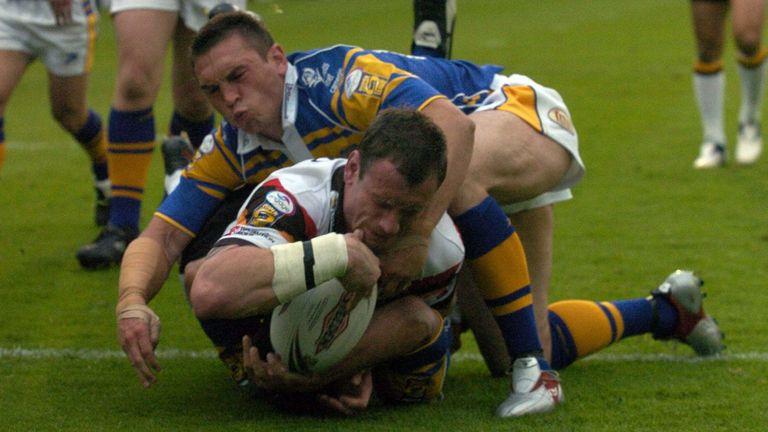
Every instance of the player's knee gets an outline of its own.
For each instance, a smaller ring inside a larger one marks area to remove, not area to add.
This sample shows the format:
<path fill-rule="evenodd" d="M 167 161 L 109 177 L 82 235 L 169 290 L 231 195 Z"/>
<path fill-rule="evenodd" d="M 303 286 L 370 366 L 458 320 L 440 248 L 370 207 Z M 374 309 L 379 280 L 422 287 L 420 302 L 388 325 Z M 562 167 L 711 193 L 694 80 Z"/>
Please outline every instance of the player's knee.
<path fill-rule="evenodd" d="M 133 67 L 127 67 L 123 70 L 121 70 L 118 79 L 118 97 L 125 103 L 133 105 L 151 105 L 159 87 L 159 78 L 155 76 L 154 72 L 146 68 L 137 66 Z"/>
<path fill-rule="evenodd" d="M 61 106 L 51 106 L 51 114 L 55 121 L 61 125 L 66 130 L 71 133 L 77 133 L 87 120 L 87 110 L 80 110 L 74 107 L 65 105 Z"/>
<path fill-rule="evenodd" d="M 383 400 L 395 402 L 427 402 L 441 398 L 444 381 L 447 374 L 449 364 L 451 337 L 450 328 L 437 314 L 433 313 L 439 326 L 437 333 L 433 335 L 427 344 L 414 352 L 383 365 L 374 371 L 374 383 L 377 394 Z"/>
<path fill-rule="evenodd" d="M 439 315 L 420 298 L 413 296 L 409 296 L 402 299 L 403 317 L 407 320 L 406 324 L 407 328 L 411 329 L 413 335 L 418 336 L 420 346 L 427 344 L 432 340 L 438 332 L 442 331 L 443 321 Z"/>
<path fill-rule="evenodd" d="M 734 37 L 737 48 L 742 55 L 746 57 L 753 57 L 758 51 L 761 45 L 761 33 L 759 28 L 757 29 L 734 29 Z"/>

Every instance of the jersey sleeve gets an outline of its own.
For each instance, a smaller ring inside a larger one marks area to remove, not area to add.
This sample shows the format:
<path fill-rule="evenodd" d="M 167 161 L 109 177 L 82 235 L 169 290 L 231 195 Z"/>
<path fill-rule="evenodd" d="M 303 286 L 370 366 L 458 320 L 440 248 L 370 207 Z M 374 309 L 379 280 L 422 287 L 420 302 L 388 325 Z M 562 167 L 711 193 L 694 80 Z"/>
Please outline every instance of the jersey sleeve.
<path fill-rule="evenodd" d="M 354 48 L 347 53 L 345 60 L 345 77 L 343 83 L 335 93 L 331 109 L 353 129 L 366 130 L 380 110 L 393 107 L 421 109 L 434 99 L 445 97 L 425 81 L 392 62 L 384 60 L 375 52 Z"/>
<path fill-rule="evenodd" d="M 229 192 L 244 184 L 241 167 L 236 156 L 236 131 L 225 125 L 219 128 L 205 138 L 197 152 L 193 161 L 184 171 L 177 187 L 162 203 L 155 215 L 192 236 L 196 235 L 206 221 Z"/>
<path fill-rule="evenodd" d="M 317 230 L 313 221 L 306 210 L 299 203 L 295 196 L 285 189 L 279 179 L 273 179 L 266 182 L 253 192 L 239 212 L 236 221 L 219 240 L 215 246 L 222 246 L 230 244 L 252 244 L 259 247 L 268 248 L 274 245 L 290 242 L 307 240 L 316 236 Z"/>

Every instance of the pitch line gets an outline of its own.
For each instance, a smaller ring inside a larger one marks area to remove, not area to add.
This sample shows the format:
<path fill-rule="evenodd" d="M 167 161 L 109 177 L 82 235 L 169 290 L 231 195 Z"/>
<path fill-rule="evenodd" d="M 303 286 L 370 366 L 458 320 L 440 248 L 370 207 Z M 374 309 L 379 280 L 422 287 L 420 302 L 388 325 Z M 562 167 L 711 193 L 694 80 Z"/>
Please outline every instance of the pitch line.
<path fill-rule="evenodd" d="M 579 362 L 603 362 L 607 363 L 628 362 L 669 363 L 727 362 L 735 361 L 768 362 L 768 352 L 755 352 L 733 353 L 727 352 L 716 356 L 706 357 L 698 357 L 691 354 L 680 355 L 663 353 L 655 354 L 622 354 L 600 353 L 579 360 Z M 0 359 L 25 359 L 34 360 L 57 359 L 94 360 L 124 359 L 125 355 L 122 351 L 114 350 L 59 348 L 46 348 L 0 347 Z M 158 349 L 157 356 L 161 359 L 213 359 L 217 357 L 214 350 L 205 350 L 199 351 L 168 348 L 169 349 Z M 460 352 L 452 356 L 451 361 L 459 363 L 466 362 L 483 362 L 482 356 L 478 353 Z"/>

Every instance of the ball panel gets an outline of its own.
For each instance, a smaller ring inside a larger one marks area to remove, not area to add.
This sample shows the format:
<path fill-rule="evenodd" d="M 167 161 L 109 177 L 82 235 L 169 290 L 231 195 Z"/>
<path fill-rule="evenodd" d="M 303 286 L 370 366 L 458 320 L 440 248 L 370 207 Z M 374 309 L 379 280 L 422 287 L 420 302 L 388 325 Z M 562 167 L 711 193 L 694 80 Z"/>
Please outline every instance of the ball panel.
<path fill-rule="evenodd" d="M 371 290 L 373 294 L 356 302 L 355 296 L 345 290 L 337 279 L 332 279 L 296 297 L 288 303 L 279 306 L 273 311 L 270 329 L 270 339 L 275 350 L 283 359 L 292 371 L 301 373 L 310 372 L 322 372 L 335 364 L 350 352 L 360 339 L 365 331 L 374 312 L 376 301 L 376 289 Z"/>

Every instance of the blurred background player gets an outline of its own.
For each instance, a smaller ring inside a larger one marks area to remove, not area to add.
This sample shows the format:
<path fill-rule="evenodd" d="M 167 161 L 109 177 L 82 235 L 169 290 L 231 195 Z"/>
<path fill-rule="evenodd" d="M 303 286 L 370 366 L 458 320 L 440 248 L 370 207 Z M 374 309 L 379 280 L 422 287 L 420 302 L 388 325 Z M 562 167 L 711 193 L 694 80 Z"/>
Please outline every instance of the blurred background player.
<path fill-rule="evenodd" d="M 160 88 L 168 45 L 172 42 L 172 75 L 173 111 L 169 128 L 169 139 L 162 144 L 167 173 L 172 173 L 180 165 L 184 166 L 194 151 L 184 139 L 177 138 L 184 132 L 195 149 L 214 126 L 213 111 L 195 80 L 188 56 L 190 44 L 197 31 L 208 19 L 208 12 L 221 2 L 217 0 L 111 0 L 111 11 L 116 38 L 118 58 L 118 70 L 109 122 L 109 138 L 108 155 L 113 182 L 112 189 L 112 206 L 108 223 L 95 241 L 82 247 L 76 255 L 83 268 L 103 268 L 119 264 L 127 244 L 138 235 L 140 212 L 149 166 L 155 146 L 155 121 L 153 106 Z M 244 8 L 246 0 L 232 0 L 232 4 Z"/>
<path fill-rule="evenodd" d="M 414 21 L 413 38 L 410 52 L 415 55 L 447 58 L 451 58 L 452 37 L 455 24 L 456 10 L 456 0 L 413 0 Z"/>
<path fill-rule="evenodd" d="M 39 58 L 46 66 L 48 73 L 50 108 L 54 119 L 75 138 L 90 158 L 96 193 L 96 224 L 102 226 L 106 224 L 109 214 L 110 183 L 108 175 L 106 149 L 107 145 L 100 115 L 87 107 L 87 89 L 88 77 L 93 64 L 93 47 L 98 17 L 94 5 L 89 1 L 57 0 L 43 1 L 21 1 L 1 0 L 0 5 L 0 169 L 5 155 L 4 114 L 11 94 L 32 61 Z"/>
<path fill-rule="evenodd" d="M 747 165 L 757 161 L 762 151 L 761 127 L 760 123 L 765 71 L 765 60 L 768 50 L 761 44 L 764 13 L 764 0 L 692 0 L 693 25 L 697 46 L 697 60 L 694 67 L 693 88 L 702 123 L 703 137 L 699 155 L 692 165 L 698 169 L 722 167 L 727 161 L 727 141 L 724 129 L 724 106 L 725 75 L 721 58 L 723 54 L 725 23 L 729 5 L 731 9 L 732 29 L 738 52 L 737 66 L 740 78 L 741 94 L 735 159 L 738 164 Z"/>

